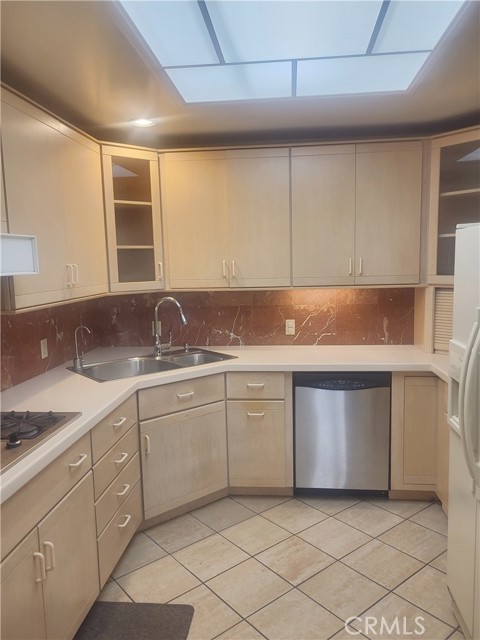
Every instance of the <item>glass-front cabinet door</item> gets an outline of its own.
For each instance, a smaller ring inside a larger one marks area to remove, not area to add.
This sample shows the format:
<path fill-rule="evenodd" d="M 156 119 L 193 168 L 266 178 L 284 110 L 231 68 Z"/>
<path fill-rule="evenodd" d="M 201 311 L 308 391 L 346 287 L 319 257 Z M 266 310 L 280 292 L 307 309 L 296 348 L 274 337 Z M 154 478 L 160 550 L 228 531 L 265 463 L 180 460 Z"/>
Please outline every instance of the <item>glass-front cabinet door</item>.
<path fill-rule="evenodd" d="M 429 284 L 453 284 L 455 248 L 455 234 L 457 225 L 480 222 L 480 129 L 471 130 L 438 138 L 432 140 L 431 181 L 430 240 L 429 253 Z"/>
<path fill-rule="evenodd" d="M 158 164 L 156 153 L 141 150 L 104 146 L 102 150 L 110 275 L 111 291 L 132 291 L 164 288 L 163 258 L 161 228 L 160 194 Z"/>

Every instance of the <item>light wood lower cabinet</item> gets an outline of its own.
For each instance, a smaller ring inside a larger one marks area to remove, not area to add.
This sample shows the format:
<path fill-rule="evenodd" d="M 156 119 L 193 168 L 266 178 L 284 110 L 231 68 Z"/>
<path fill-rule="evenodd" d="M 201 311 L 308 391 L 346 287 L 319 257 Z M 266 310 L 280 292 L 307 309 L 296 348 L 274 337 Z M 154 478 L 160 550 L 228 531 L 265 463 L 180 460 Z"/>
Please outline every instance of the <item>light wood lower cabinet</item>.
<path fill-rule="evenodd" d="M 98 540 L 98 553 L 100 588 L 105 584 L 124 551 L 143 519 L 141 492 L 138 433 L 138 425 L 136 395 L 134 394 L 120 405 L 91 430 L 92 443 L 93 473 L 94 480 L 96 529 Z"/>
<path fill-rule="evenodd" d="M 227 374 L 227 414 L 228 438 L 229 486 L 233 488 L 263 489 L 280 488 L 291 488 L 293 484 L 293 443 L 291 395 L 291 380 L 289 374 L 257 372 L 255 373 L 235 373 Z"/>
<path fill-rule="evenodd" d="M 140 391 L 139 396 L 142 469 L 145 519 L 152 518 L 224 489 L 228 486 L 224 386 L 224 375 L 218 374 L 213 376 L 180 382 Z M 158 417 L 151 417 L 154 411 L 158 411 Z"/>
<path fill-rule="evenodd" d="M 437 426 L 436 449 L 436 492 L 445 513 L 448 513 L 449 472 L 449 454 L 450 428 L 447 421 L 447 416 L 448 384 L 441 380 L 438 380 L 438 395 Z"/>
<path fill-rule="evenodd" d="M 37 640 L 41 638 L 72 638 L 99 593 L 95 516 L 93 504 L 93 479 L 90 471 L 2 562 L 2 611 L 1 622 L 2 638 L 13 640 L 17 638 Z"/>
<path fill-rule="evenodd" d="M 391 439 L 391 490 L 435 491 L 437 470 L 436 465 L 437 392 L 438 377 L 430 375 L 393 373 L 392 378 L 392 416 Z"/>

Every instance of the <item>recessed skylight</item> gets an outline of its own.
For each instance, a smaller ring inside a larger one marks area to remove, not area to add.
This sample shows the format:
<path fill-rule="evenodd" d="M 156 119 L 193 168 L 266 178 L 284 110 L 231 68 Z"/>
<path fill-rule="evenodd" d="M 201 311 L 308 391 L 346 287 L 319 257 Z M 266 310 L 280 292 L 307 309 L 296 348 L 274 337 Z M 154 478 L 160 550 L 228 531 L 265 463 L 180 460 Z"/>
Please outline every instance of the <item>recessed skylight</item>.
<path fill-rule="evenodd" d="M 126 0 L 121 2 L 130 19 L 187 103 L 351 94 L 406 92 L 465 2 L 458 0 L 172 0 Z"/>

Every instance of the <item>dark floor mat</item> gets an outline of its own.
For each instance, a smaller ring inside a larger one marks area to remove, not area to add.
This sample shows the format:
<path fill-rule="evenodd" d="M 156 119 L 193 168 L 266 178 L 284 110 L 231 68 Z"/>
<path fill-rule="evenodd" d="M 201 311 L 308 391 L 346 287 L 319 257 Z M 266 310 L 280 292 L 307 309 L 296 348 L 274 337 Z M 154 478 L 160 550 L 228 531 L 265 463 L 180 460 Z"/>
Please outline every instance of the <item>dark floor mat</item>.
<path fill-rule="evenodd" d="M 74 640 L 186 640 L 194 611 L 193 607 L 189 605 L 182 605 L 121 602 L 106 602 L 96 601 L 74 638 Z"/>

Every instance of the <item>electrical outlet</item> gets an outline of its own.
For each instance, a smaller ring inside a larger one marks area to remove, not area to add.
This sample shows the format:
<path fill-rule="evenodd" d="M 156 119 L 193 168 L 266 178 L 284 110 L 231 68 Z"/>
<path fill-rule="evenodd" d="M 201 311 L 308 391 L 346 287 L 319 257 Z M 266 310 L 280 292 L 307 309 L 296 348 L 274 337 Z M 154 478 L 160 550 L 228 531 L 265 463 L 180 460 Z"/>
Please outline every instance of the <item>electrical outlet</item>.
<path fill-rule="evenodd" d="M 40 341 L 40 347 L 41 355 L 41 359 L 44 359 L 48 357 L 48 343 L 46 338 Z"/>
<path fill-rule="evenodd" d="M 287 319 L 285 322 L 285 335 L 295 335 L 295 320 L 293 319 Z"/>

